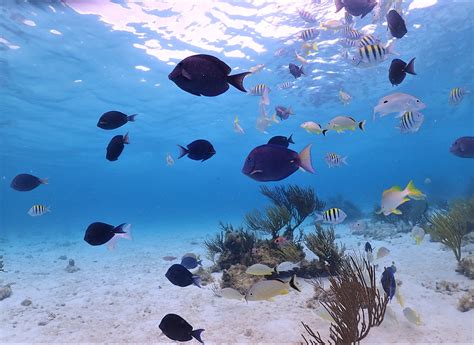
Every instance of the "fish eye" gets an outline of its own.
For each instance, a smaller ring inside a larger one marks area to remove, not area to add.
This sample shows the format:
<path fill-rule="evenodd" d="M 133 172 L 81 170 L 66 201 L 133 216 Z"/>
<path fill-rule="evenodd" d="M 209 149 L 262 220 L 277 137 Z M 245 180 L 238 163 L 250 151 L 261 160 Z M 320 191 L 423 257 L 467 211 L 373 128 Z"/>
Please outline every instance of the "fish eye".
<path fill-rule="evenodd" d="M 418 99 L 415 101 L 418 103 L 421 101 Z"/>
<path fill-rule="evenodd" d="M 383 102 L 384 104 L 388 103 L 388 100 L 386 100 Z"/>

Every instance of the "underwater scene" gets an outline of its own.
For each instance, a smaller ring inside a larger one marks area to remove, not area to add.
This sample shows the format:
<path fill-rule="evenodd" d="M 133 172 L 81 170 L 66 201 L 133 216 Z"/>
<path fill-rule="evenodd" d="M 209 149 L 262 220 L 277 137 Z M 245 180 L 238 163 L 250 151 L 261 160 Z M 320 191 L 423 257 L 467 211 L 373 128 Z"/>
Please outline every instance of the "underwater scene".
<path fill-rule="evenodd" d="M 218 344 L 250 343 L 321 344 L 474 344 L 474 66 L 474 0 L 2 0 L 0 8 L 0 343 L 173 343 L 182 342 Z"/>

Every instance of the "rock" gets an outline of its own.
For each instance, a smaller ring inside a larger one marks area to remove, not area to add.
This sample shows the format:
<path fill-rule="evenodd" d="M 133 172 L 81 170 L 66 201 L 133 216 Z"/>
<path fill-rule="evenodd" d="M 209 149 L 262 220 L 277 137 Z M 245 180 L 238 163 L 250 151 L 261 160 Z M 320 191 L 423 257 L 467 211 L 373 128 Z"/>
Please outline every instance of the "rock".
<path fill-rule="evenodd" d="M 61 257 L 60 255 L 58 259 L 61 260 L 67 260 L 67 256 L 65 255 L 61 255 Z"/>
<path fill-rule="evenodd" d="M 11 296 L 12 292 L 12 290 L 10 284 L 3 286 L 0 287 L 0 301 Z"/>
<path fill-rule="evenodd" d="M 69 261 L 68 266 L 64 269 L 69 273 L 73 273 L 81 269 L 75 266 L 75 261 L 73 259 L 69 259 Z"/>
<path fill-rule="evenodd" d="M 51 320 L 42 320 L 38 322 L 38 325 L 41 326 L 46 326 L 49 322 Z"/>
<path fill-rule="evenodd" d="M 238 264 L 236 265 L 232 265 L 229 269 L 225 269 L 223 272 L 221 284 L 221 288 L 231 287 L 237 290 L 242 294 L 246 294 L 252 285 L 256 282 L 263 279 L 260 277 L 247 274 L 246 271 L 247 267 L 243 265 Z"/>
<path fill-rule="evenodd" d="M 23 306 L 28 306 L 32 304 L 32 301 L 30 299 L 26 299 L 22 301 L 21 304 Z"/>
<path fill-rule="evenodd" d="M 461 273 L 471 279 L 474 279 L 474 255 L 468 255 L 459 262 L 456 271 Z"/>
<path fill-rule="evenodd" d="M 460 298 L 458 306 L 458 310 L 462 311 L 463 312 L 469 311 L 470 309 L 474 309 L 474 289 L 471 289 Z"/>

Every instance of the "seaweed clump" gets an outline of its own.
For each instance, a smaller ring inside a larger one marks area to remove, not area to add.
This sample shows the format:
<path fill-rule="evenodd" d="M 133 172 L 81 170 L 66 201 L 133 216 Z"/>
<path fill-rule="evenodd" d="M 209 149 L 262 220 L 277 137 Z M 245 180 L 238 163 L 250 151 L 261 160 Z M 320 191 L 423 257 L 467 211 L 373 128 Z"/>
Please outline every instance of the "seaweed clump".
<path fill-rule="evenodd" d="M 371 328 L 380 325 L 383 321 L 388 301 L 388 295 L 382 296 L 377 288 L 377 284 L 375 276 L 375 268 L 365 260 L 357 260 L 351 257 L 349 262 L 345 263 L 340 270 L 339 275 L 330 277 L 330 290 L 334 298 L 327 301 L 319 301 L 333 319 L 331 323 L 328 344 L 342 345 L 351 344 L 359 344 L 361 340 L 367 336 Z M 319 332 L 314 332 L 310 326 L 302 322 L 307 334 L 309 334 L 308 340 L 303 333 L 302 336 L 306 344 L 326 344 Z"/>
<path fill-rule="evenodd" d="M 345 247 L 343 244 L 340 248 L 335 242 L 335 234 L 334 227 L 330 227 L 326 230 L 319 224 L 315 224 L 316 233 L 311 233 L 306 235 L 304 240 L 307 247 L 312 252 L 318 257 L 320 264 L 326 267 L 327 272 L 331 274 L 336 274 L 344 262 L 344 257 Z"/>

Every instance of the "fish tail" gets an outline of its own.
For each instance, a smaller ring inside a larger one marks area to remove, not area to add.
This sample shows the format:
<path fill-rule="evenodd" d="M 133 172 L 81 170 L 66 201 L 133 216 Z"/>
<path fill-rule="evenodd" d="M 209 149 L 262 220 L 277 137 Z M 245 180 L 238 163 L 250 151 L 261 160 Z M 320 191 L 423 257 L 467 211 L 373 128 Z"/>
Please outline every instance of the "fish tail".
<path fill-rule="evenodd" d="M 122 224 L 113 229 L 114 233 L 120 237 L 125 239 L 132 240 L 131 225 L 132 224 L 123 223 L 125 224 Z"/>
<path fill-rule="evenodd" d="M 44 179 L 39 179 L 39 182 L 42 184 L 49 184 L 49 178 L 42 178 Z"/>
<path fill-rule="evenodd" d="M 186 148 L 180 145 L 178 145 L 179 149 L 180 149 L 180 153 L 179 154 L 178 159 L 182 158 L 184 156 L 189 153 L 189 150 Z"/>
<path fill-rule="evenodd" d="M 344 6 L 343 2 L 341 1 L 343 0 L 335 0 L 336 11 L 334 12 L 338 13 Z"/>
<path fill-rule="evenodd" d="M 311 144 L 309 144 L 299 153 L 300 163 L 300 167 L 301 167 L 306 171 L 311 173 L 315 173 L 315 171 L 313 167 L 312 168 L 311 155 Z"/>
<path fill-rule="evenodd" d="M 134 122 L 135 121 L 135 117 L 139 114 L 134 114 L 127 116 L 127 120 L 130 122 Z"/>
<path fill-rule="evenodd" d="M 123 143 L 126 144 L 130 144 L 129 135 L 128 131 L 123 137 Z"/>
<path fill-rule="evenodd" d="M 412 58 L 405 68 L 404 71 L 407 73 L 414 75 L 416 75 L 416 73 L 414 67 L 415 67 L 414 64 L 416 57 Z"/>
<path fill-rule="evenodd" d="M 416 188 L 412 180 L 410 180 L 410 181 L 405 189 L 405 190 L 410 198 L 417 200 L 423 199 L 425 198 L 425 194 L 424 194 L 419 190 Z"/>
<path fill-rule="evenodd" d="M 228 83 L 230 84 L 239 90 L 243 92 L 247 92 L 244 87 L 243 85 L 243 81 L 246 76 L 253 73 L 249 72 L 245 72 L 243 73 L 233 75 L 229 75 L 227 78 Z"/>
<path fill-rule="evenodd" d="M 192 278 L 193 284 L 200 288 L 202 288 L 201 285 L 201 280 L 199 276 L 194 275 Z"/>
<path fill-rule="evenodd" d="M 342 158 L 342 162 L 344 165 L 348 165 L 347 158 L 348 160 L 348 156 L 346 156 Z"/>
<path fill-rule="evenodd" d="M 304 70 L 303 65 L 300 67 L 300 72 L 304 75 L 306 76 L 306 74 Z"/>
<path fill-rule="evenodd" d="M 387 45 L 385 49 L 386 49 L 386 54 L 399 55 L 401 55 L 393 49 L 395 49 L 395 44 L 393 40 L 392 42 L 391 42 Z"/>
<path fill-rule="evenodd" d="M 295 144 L 292 138 L 292 133 L 287 139 L 288 142 L 294 144 Z"/>
<path fill-rule="evenodd" d="M 326 134 L 328 131 L 328 129 L 324 129 L 324 131 L 323 129 L 321 133 L 325 136 L 326 136 Z"/>
<path fill-rule="evenodd" d="M 201 333 L 206 330 L 204 329 L 196 329 L 198 330 L 193 330 L 191 333 L 192 337 L 193 337 L 198 341 L 203 344 L 204 344 L 204 343 L 201 338 Z"/>
<path fill-rule="evenodd" d="M 366 120 L 364 120 L 358 123 L 358 128 L 359 126 L 360 130 L 364 131 L 365 129 Z"/>
<path fill-rule="evenodd" d="M 295 279 L 296 279 L 296 275 L 293 275 L 289 282 L 290 287 L 291 287 L 299 292 L 301 292 L 301 291 L 296 284 Z"/>

